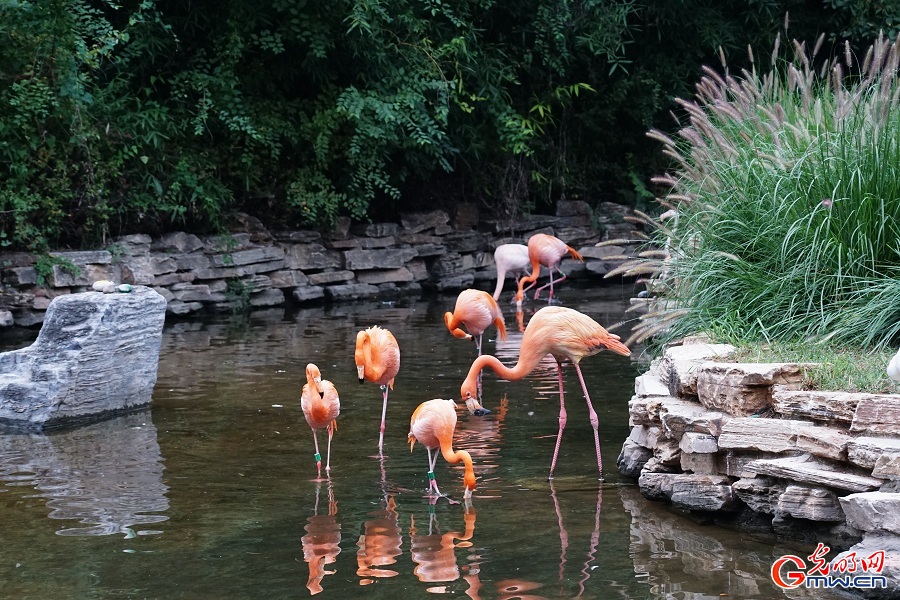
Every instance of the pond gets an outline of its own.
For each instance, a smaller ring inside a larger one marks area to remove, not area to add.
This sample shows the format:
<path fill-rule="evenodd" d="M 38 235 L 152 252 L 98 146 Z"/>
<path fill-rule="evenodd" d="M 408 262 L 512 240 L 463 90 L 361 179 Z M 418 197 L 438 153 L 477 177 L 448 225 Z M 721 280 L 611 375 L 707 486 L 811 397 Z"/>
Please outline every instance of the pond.
<path fill-rule="evenodd" d="M 5 598 L 114 598 L 217 599 L 321 597 L 420 598 L 449 594 L 488 599 L 585 598 L 786 598 L 768 579 L 772 562 L 784 553 L 807 555 L 813 548 L 786 546 L 769 538 L 703 525 L 641 496 L 634 482 L 619 475 L 614 462 L 629 431 L 627 405 L 637 376 L 647 365 L 639 347 L 630 359 L 606 351 L 581 363 L 598 414 L 606 480 L 598 483 L 592 430 L 574 369 L 566 372 L 568 420 L 553 483 L 546 481 L 558 427 L 558 394 L 554 362 L 548 360 L 522 382 L 504 382 L 488 371 L 482 384 L 488 416 L 473 417 L 460 407 L 454 447 L 471 452 L 479 482 L 471 506 L 427 499 L 427 458 L 423 446 L 406 444 L 410 415 L 421 401 L 455 397 L 476 351 L 473 343 L 451 337 L 442 323 L 443 312 L 453 308 L 456 296 L 432 296 L 425 299 L 255 312 L 247 319 L 224 316 L 166 324 L 152 409 L 52 434 L 0 434 L 0 576 Z M 341 393 L 341 414 L 332 447 L 330 480 L 316 480 L 312 434 L 298 406 L 306 363 L 315 362 Z M 352 353 L 357 331 L 373 325 L 390 328 L 401 346 L 401 369 L 389 398 L 383 458 L 377 452 L 382 393 L 374 383 L 358 384 Z M 611 285 L 593 288 L 564 288 L 559 299 L 606 325 L 625 319 L 631 286 Z M 514 364 L 521 338 L 511 307 L 504 306 L 510 338 L 499 343 L 492 328 L 485 336 L 485 351 Z M 435 471 L 439 486 L 454 500 L 462 500 L 462 469 L 439 459 Z M 33 332 L 5 336 L 2 349 L 26 345 Z M 526 304 L 525 322 L 540 304 Z"/>

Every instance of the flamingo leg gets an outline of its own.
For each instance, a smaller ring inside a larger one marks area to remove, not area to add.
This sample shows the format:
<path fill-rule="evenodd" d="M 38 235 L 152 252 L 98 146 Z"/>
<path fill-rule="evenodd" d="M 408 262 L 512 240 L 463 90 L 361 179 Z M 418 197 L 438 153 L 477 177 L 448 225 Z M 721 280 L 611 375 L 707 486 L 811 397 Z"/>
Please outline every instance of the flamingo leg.
<path fill-rule="evenodd" d="M 592 405 L 584 379 L 579 365 L 575 362 L 575 367 L 587 402 L 590 420 L 593 430 L 597 458 L 599 475 L 599 480 L 604 481 L 603 474 L 601 451 L 598 430 L 599 418 Z"/>
<path fill-rule="evenodd" d="M 479 400 L 482 396 L 482 373 L 480 370 L 477 377 L 477 393 Z M 482 354 L 482 335 L 484 334 L 479 334 L 476 340 L 476 345 L 479 358 Z"/>
<path fill-rule="evenodd" d="M 562 435 L 567 421 L 567 415 L 564 404 L 564 392 L 562 366 L 561 363 L 557 362 L 560 397 L 559 430 L 550 469 L 550 473 L 548 479 L 552 480 L 554 471 L 561 442 Z"/>
<path fill-rule="evenodd" d="M 564 570 L 566 562 L 566 552 L 569 544 L 567 532 L 563 523 L 562 514 L 554 486 L 553 487 L 552 480 L 550 484 L 551 495 L 558 521 L 561 551 L 559 569 L 559 581 L 562 582 L 564 577 Z"/>
<path fill-rule="evenodd" d="M 389 388 L 386 384 L 380 387 L 383 391 L 383 406 L 381 420 L 379 442 L 379 453 L 382 452 L 386 418 L 386 412 Z"/>
<path fill-rule="evenodd" d="M 438 452 L 435 450 L 433 457 L 431 448 L 426 448 L 428 453 L 429 467 L 428 477 L 429 481 L 429 493 L 432 489 L 438 496 L 442 495 L 438 488 L 434 474 Z"/>
<path fill-rule="evenodd" d="M 330 451 L 334 428 L 334 422 L 332 421 L 327 428 L 328 437 L 327 454 L 326 466 L 325 469 L 327 474 L 330 473 Z"/>
<path fill-rule="evenodd" d="M 550 287 L 549 300 L 553 300 L 552 299 L 554 292 L 554 283 L 559 284 L 567 278 L 566 274 L 558 266 L 550 269 L 550 283 L 543 286 L 536 291 L 534 298 L 537 300 L 539 292 L 547 287 Z M 553 277 L 553 273 L 554 269 L 559 272 L 562 276 L 561 278 L 554 281 Z"/>
<path fill-rule="evenodd" d="M 314 428 L 312 428 L 314 439 L 315 453 L 314 457 L 316 461 L 317 467 L 317 477 L 321 478 L 321 456 L 319 450 L 317 439 L 317 430 Z"/>

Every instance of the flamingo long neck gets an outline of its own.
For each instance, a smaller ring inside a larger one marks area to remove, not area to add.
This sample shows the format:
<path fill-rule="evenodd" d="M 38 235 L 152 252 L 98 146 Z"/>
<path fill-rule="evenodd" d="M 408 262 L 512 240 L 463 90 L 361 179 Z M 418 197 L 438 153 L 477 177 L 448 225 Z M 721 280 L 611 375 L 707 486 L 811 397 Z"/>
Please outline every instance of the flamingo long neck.
<path fill-rule="evenodd" d="M 522 277 L 519 280 L 517 296 L 516 295 L 517 300 L 521 300 L 524 294 L 523 291 L 526 285 L 537 280 L 540 273 L 541 264 L 538 258 L 532 258 L 532 273 Z"/>
<path fill-rule="evenodd" d="M 495 289 L 492 296 L 496 302 L 498 301 L 504 286 L 506 274 L 506 270 L 498 269 L 497 274 L 497 281 Z"/>
<path fill-rule="evenodd" d="M 454 451 L 451 444 L 450 440 L 446 439 L 440 439 L 440 445 L 441 451 L 444 458 L 448 463 L 455 464 L 463 461 L 465 468 L 464 480 L 474 482 L 475 478 L 473 464 L 471 456 L 467 451 L 463 450 Z"/>
<path fill-rule="evenodd" d="M 461 319 L 457 318 L 454 313 L 447 311 L 444 316 L 444 321 L 447 328 L 454 337 L 462 339 L 469 337 L 467 333 L 460 329 Z"/>
<path fill-rule="evenodd" d="M 479 372 L 486 368 L 492 369 L 500 378 L 513 381 L 522 379 L 530 373 L 537 365 L 546 353 L 541 355 L 527 351 L 520 352 L 519 361 L 511 368 L 505 365 L 493 355 L 482 355 L 475 360 L 470 368 L 467 380 L 475 381 Z"/>

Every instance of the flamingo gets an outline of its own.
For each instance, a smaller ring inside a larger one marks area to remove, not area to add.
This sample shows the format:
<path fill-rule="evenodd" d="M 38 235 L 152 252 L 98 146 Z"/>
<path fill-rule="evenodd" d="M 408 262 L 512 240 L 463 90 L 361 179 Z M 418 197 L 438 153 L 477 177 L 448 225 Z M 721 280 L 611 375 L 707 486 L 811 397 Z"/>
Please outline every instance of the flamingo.
<path fill-rule="evenodd" d="M 560 398 L 559 430 L 548 479 L 552 479 L 562 435 L 567 419 L 564 400 L 562 363 L 567 360 L 574 363 L 588 407 L 591 425 L 593 429 L 599 472 L 602 481 L 602 466 L 598 430 L 598 417 L 592 405 L 579 363 L 586 356 L 591 356 L 606 348 L 624 356 L 630 356 L 630 350 L 620 341 L 620 337 L 609 332 L 588 316 L 569 308 L 554 306 L 546 306 L 537 311 L 531 319 L 523 335 L 518 361 L 513 368 L 507 367 L 492 355 L 482 355 L 474 361 L 461 387 L 460 396 L 472 414 L 482 414 L 483 409 L 477 399 L 477 377 L 482 370 L 489 367 L 502 378 L 508 380 L 520 380 L 532 372 L 548 353 L 556 359 Z"/>
<path fill-rule="evenodd" d="M 326 474 L 330 473 L 330 450 L 333 434 L 337 427 L 336 420 L 340 412 L 340 402 L 338 393 L 334 385 L 330 381 L 322 379 L 319 368 L 314 363 L 309 363 L 306 368 L 307 383 L 303 386 L 301 394 L 301 408 L 309 425 L 313 431 L 315 448 L 315 457 L 319 478 L 321 478 L 321 459 L 317 439 L 317 429 L 326 428 L 328 433 L 328 441 L 326 467 Z"/>
<path fill-rule="evenodd" d="M 554 285 L 553 272 L 555 268 L 562 276 L 557 282 L 561 282 L 566 279 L 566 275 L 558 266 L 564 256 L 568 253 L 574 258 L 583 261 L 583 257 L 574 249 L 558 238 L 547 234 L 536 234 L 528 240 L 529 255 L 532 267 L 532 273 L 519 279 L 518 290 L 515 297 L 518 311 L 520 310 L 524 295 L 524 287 L 526 283 L 534 282 L 539 278 L 541 264 L 545 266 L 550 270 L 550 283 L 540 287 L 535 291 L 534 300 L 538 298 L 540 291 L 549 286 L 550 288 L 549 300 L 552 301 Z"/>
<path fill-rule="evenodd" d="M 501 244 L 494 250 L 494 258 L 497 271 L 497 281 L 495 290 L 492 297 L 495 301 L 499 301 L 507 273 L 514 273 L 517 285 L 519 280 L 519 275 L 526 272 L 531 263 L 529 256 L 528 246 L 521 244 Z"/>
<path fill-rule="evenodd" d="M 360 385 L 366 381 L 373 382 L 380 386 L 383 392 L 383 403 L 378 450 L 382 452 L 385 427 L 388 392 L 393 389 L 394 381 L 400 366 L 400 351 L 396 340 L 389 330 L 373 326 L 365 330 L 361 331 L 357 334 L 355 354 L 355 359 Z"/>
<path fill-rule="evenodd" d="M 416 408 L 411 418 L 408 440 L 412 452 L 416 440 L 425 446 L 428 453 L 429 469 L 428 473 L 429 491 L 434 490 L 438 497 L 444 496 L 439 490 L 434 475 L 437 453 L 432 456 L 432 451 L 439 449 L 447 462 L 453 464 L 463 462 L 465 466 L 464 483 L 464 498 L 468 501 L 476 484 L 471 456 L 466 450 L 454 451 L 452 447 L 452 440 L 457 420 L 455 403 L 448 399 L 434 399 L 422 403 Z"/>
<path fill-rule="evenodd" d="M 497 327 L 500 339 L 506 340 L 506 331 L 502 311 L 493 297 L 483 290 L 467 289 L 461 292 L 457 299 L 454 311 L 444 313 L 444 321 L 448 329 L 454 337 L 461 339 L 475 339 L 476 346 L 479 357 L 482 352 L 482 333 L 493 324 Z M 468 331 L 467 333 L 460 329 L 460 325 L 464 325 Z"/>
<path fill-rule="evenodd" d="M 886 369 L 888 376 L 895 382 L 900 383 L 900 351 L 899 349 L 896 355 L 891 359 Z"/>

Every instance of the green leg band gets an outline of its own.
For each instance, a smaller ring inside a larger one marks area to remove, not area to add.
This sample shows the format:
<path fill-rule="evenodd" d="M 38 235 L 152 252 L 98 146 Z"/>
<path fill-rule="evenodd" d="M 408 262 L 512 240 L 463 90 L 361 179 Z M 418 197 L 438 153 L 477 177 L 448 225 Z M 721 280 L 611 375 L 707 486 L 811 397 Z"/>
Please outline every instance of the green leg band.
<path fill-rule="evenodd" d="M 435 478 L 434 472 L 433 471 L 429 471 L 427 474 L 429 480 L 434 480 Z"/>
<path fill-rule="evenodd" d="M 314 456 L 316 462 L 321 462 L 321 457 L 320 453 L 315 453 Z"/>

